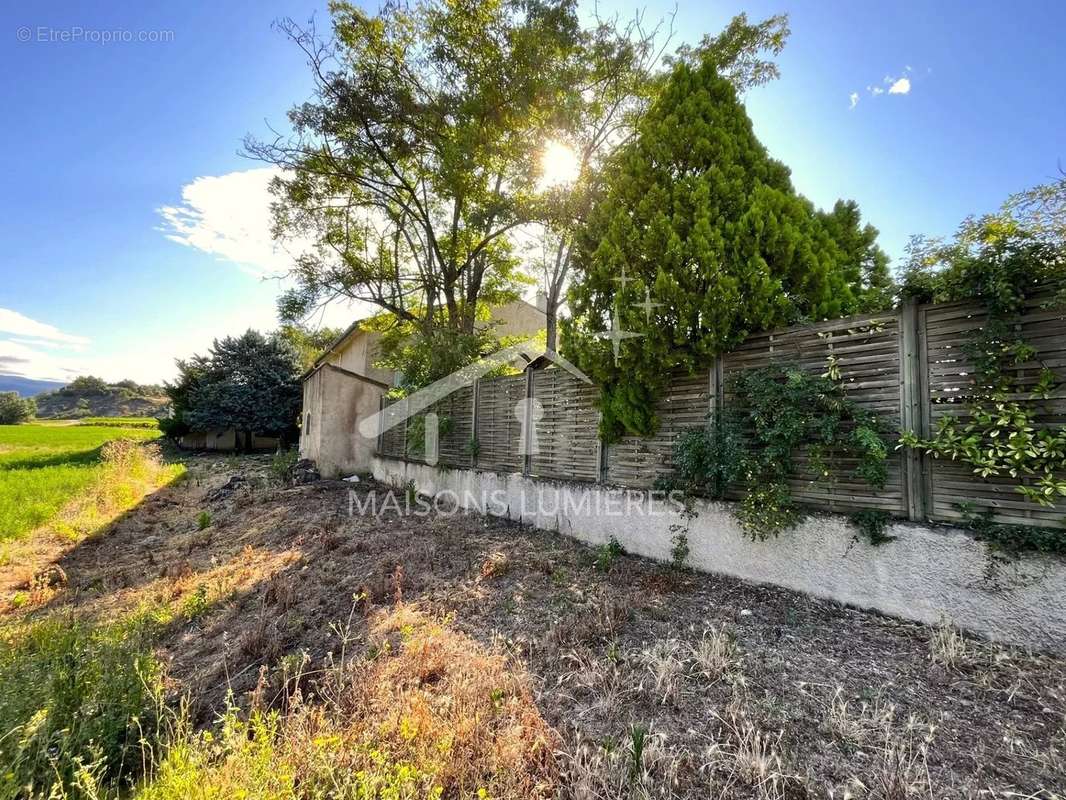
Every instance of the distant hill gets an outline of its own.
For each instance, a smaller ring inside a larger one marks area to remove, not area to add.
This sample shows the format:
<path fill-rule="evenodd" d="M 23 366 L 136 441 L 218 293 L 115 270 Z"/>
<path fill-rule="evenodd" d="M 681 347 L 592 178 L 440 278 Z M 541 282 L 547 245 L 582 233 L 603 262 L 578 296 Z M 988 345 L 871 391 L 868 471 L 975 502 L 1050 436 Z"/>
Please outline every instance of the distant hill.
<path fill-rule="evenodd" d="M 69 384 L 36 395 L 37 417 L 43 419 L 69 419 L 85 417 L 151 417 L 163 414 L 169 402 L 161 387 L 153 385 L 139 385 L 132 381 L 122 381 L 116 384 L 109 384 L 100 379 L 89 376 L 77 378 Z"/>
<path fill-rule="evenodd" d="M 16 392 L 23 397 L 29 397 L 45 391 L 61 388 L 64 384 L 60 382 L 43 380 L 37 380 L 11 375 L 0 375 L 0 392 Z"/>

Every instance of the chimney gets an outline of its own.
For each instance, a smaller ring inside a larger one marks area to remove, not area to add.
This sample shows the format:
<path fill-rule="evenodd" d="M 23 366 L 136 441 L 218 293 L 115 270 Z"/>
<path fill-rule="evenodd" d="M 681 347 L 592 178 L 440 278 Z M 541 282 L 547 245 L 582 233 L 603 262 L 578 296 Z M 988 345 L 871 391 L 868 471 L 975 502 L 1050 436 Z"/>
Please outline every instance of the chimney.
<path fill-rule="evenodd" d="M 546 314 L 547 310 L 547 294 L 542 290 L 538 289 L 535 296 L 535 307 L 541 312 Z"/>

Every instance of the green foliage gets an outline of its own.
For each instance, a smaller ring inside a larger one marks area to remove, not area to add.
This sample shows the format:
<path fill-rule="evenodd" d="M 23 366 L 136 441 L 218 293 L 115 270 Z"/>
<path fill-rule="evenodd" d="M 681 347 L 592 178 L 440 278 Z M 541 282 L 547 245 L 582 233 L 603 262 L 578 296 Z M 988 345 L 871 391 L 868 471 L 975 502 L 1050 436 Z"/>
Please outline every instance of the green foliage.
<path fill-rule="evenodd" d="M 106 381 L 100 378 L 93 376 L 78 376 L 65 386 L 58 391 L 62 394 L 69 396 L 99 396 L 107 394 L 110 388 Z"/>
<path fill-rule="evenodd" d="M 726 414 L 713 414 L 708 428 L 699 428 L 682 431 L 675 442 L 674 457 L 676 477 L 658 487 L 664 489 L 680 489 L 688 494 L 719 499 L 723 498 L 728 487 L 740 478 L 746 447 L 741 430 L 734 415 Z"/>
<path fill-rule="evenodd" d="M 20 424 L 29 420 L 36 414 L 36 404 L 32 398 L 23 399 L 17 392 L 0 392 L 0 425 L 11 425 Z"/>
<path fill-rule="evenodd" d="M 202 531 L 209 527 L 212 523 L 212 517 L 209 511 L 203 510 L 197 516 L 196 521 L 198 530 Z"/>
<path fill-rule="evenodd" d="M 1041 403 L 1053 397 L 1058 379 L 1052 370 L 1036 361 L 1036 349 L 1024 339 L 1020 322 L 1022 310 L 1036 291 L 1059 290 L 1052 304 L 1066 299 L 1061 290 L 1066 289 L 1066 178 L 1010 198 L 999 212 L 965 220 L 952 241 L 916 239 L 911 242 L 910 260 L 903 287 L 904 294 L 925 301 L 975 301 L 985 308 L 989 317 L 966 344 L 965 351 L 975 366 L 973 384 L 962 399 L 967 405 L 966 415 L 942 415 L 933 436 L 926 440 L 907 430 L 901 436 L 901 444 L 967 464 L 981 478 L 1006 477 L 1018 480 L 1016 491 L 1028 500 L 1050 508 L 1066 495 L 1066 427 L 1040 424 Z M 1017 376 L 1022 368 L 1029 371 L 1039 367 L 1039 378 L 1032 388 L 1021 384 Z"/>
<path fill-rule="evenodd" d="M 343 331 L 337 328 L 323 327 L 316 329 L 311 329 L 305 325 L 294 323 L 285 323 L 277 330 L 276 335 L 280 340 L 286 342 L 297 355 L 300 371 L 305 372 L 311 368 L 322 353 L 342 335 Z"/>
<path fill-rule="evenodd" d="M 146 429 L 119 429 L 104 427 L 30 425 L 0 427 L 0 541 L 22 536 L 55 518 L 61 510 L 103 476 L 105 465 L 101 460 L 101 449 L 107 442 L 117 439 L 151 440 L 159 436 L 158 431 Z"/>
<path fill-rule="evenodd" d="M 896 537 L 888 535 L 885 532 L 892 518 L 891 514 L 885 511 L 877 509 L 864 509 L 850 514 L 850 520 L 857 529 L 859 536 L 875 547 L 894 541 Z"/>
<path fill-rule="evenodd" d="M 284 482 L 289 479 L 292 469 L 299 459 L 299 452 L 297 448 L 289 448 L 277 451 L 273 456 L 270 469 L 272 474 L 277 481 Z"/>
<path fill-rule="evenodd" d="M 240 337 L 228 337 L 215 341 L 207 356 L 194 355 L 190 360 L 178 360 L 179 378 L 175 384 L 167 384 L 166 391 L 173 404 L 173 418 L 161 422 L 161 427 L 168 436 L 177 436 L 190 430 L 233 429 L 246 434 L 245 441 L 250 447 L 251 433 L 293 436 L 301 402 L 298 356 L 286 342 L 277 336 L 268 337 L 250 329 Z"/>
<path fill-rule="evenodd" d="M 605 572 L 609 572 L 615 560 L 626 553 L 623 547 L 616 538 L 611 537 L 608 542 L 596 548 L 595 567 L 600 571 Z"/>
<path fill-rule="evenodd" d="M 1008 559 L 1030 552 L 1066 555 L 1066 530 L 996 522 L 994 512 L 988 509 L 978 510 L 968 503 L 964 503 L 959 506 L 964 516 L 964 525 L 980 541 L 985 542 L 992 554 Z"/>
<path fill-rule="evenodd" d="M 671 538 L 671 564 L 672 568 L 679 570 L 684 568 L 690 553 L 690 548 L 686 532 L 680 530 L 675 532 Z"/>
<path fill-rule="evenodd" d="M 159 729 L 163 697 L 162 668 L 150 653 L 151 620 L 139 620 L 131 624 L 94 628 L 84 623 L 63 619 L 52 619 L 3 630 L 0 661 L 0 798 L 63 796 L 64 792 L 86 797 L 133 786 L 143 765 L 142 738 L 152 743 Z"/>
<path fill-rule="evenodd" d="M 563 326 L 567 355 L 602 386 L 603 433 L 610 439 L 625 431 L 646 436 L 655 430 L 653 404 L 673 369 L 701 370 L 713 356 L 741 342 L 750 333 L 807 318 L 836 317 L 881 304 L 885 300 L 873 229 L 860 229 L 855 205 L 842 204 L 830 214 L 821 214 L 793 189 L 786 166 L 768 157 L 729 81 L 717 74 L 714 58 L 680 61 L 631 140 L 606 167 L 606 187 L 578 239 L 577 274 L 568 296 L 573 319 Z M 616 365 L 609 342 L 597 335 L 609 329 L 615 313 L 622 328 L 643 335 L 624 342 Z M 649 294 L 661 306 L 648 313 L 638 305 Z M 631 282 L 619 283 L 624 269 Z"/>
<path fill-rule="evenodd" d="M 880 421 L 848 398 L 840 381 L 778 366 L 770 366 L 739 373 L 731 386 L 737 409 L 717 419 L 711 427 L 690 431 L 679 438 L 674 451 L 680 487 L 695 493 L 721 497 L 728 486 L 734 485 L 745 493 L 735 512 L 747 533 L 755 538 L 765 539 L 795 525 L 802 515 L 795 505 L 787 481 L 794 471 L 794 457 L 802 451 L 807 455 L 811 481 L 830 479 L 830 463 L 834 456 L 857 458 L 854 475 L 877 488 L 883 487 L 887 474 L 887 446 Z"/>
<path fill-rule="evenodd" d="M 143 429 L 150 430 L 159 428 L 160 420 L 153 417 L 89 417 L 78 420 L 78 426 L 122 428 Z"/>
<path fill-rule="evenodd" d="M 304 51 L 311 63 L 314 97 L 290 111 L 291 136 L 246 144 L 251 156 L 286 168 L 274 184 L 276 234 L 315 242 L 297 261 L 292 274 L 297 288 L 282 298 L 281 310 L 288 319 L 301 317 L 323 300 L 340 297 L 372 303 L 396 318 L 428 329 L 439 322 L 460 334 L 473 334 L 479 301 L 490 302 L 491 293 L 513 288 L 516 264 L 506 232 L 532 219 L 531 203 L 537 190 L 539 148 L 553 130 L 559 114 L 557 100 L 570 84 L 570 59 L 579 43 L 576 5 L 565 0 L 532 3 L 496 2 L 471 5 L 432 0 L 415 4 L 387 3 L 376 14 L 344 1 L 330 4 L 335 42 L 323 43 L 314 33 L 285 20 L 278 26 Z"/>
<path fill-rule="evenodd" d="M 470 333 L 457 332 L 442 326 L 424 329 L 411 323 L 385 323 L 379 345 L 379 356 L 375 366 L 396 371 L 400 377 L 400 390 L 410 392 L 426 386 L 499 349 L 501 344 L 488 324 L 476 328 Z"/>

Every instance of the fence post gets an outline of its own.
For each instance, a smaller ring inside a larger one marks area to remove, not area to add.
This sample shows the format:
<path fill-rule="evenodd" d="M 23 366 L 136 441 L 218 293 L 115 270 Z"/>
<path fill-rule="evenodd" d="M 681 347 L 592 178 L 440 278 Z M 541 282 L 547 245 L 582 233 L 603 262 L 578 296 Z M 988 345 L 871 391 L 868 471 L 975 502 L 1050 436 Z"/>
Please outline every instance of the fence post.
<path fill-rule="evenodd" d="M 383 393 L 379 398 L 379 420 L 378 431 L 376 441 L 376 450 L 379 455 L 383 454 L 383 444 L 385 417 L 384 411 L 386 407 L 386 398 Z"/>
<path fill-rule="evenodd" d="M 477 429 L 478 423 L 478 410 L 480 378 L 475 378 L 472 385 L 471 437 L 471 468 L 476 470 L 478 453 L 480 446 Z"/>
<path fill-rule="evenodd" d="M 724 404 L 724 379 L 723 358 L 720 354 L 713 358 L 709 371 L 709 418 L 716 416 L 722 411 Z"/>
<path fill-rule="evenodd" d="M 901 421 L 904 430 L 912 431 L 922 438 L 928 437 L 927 413 L 928 394 L 926 390 L 924 317 L 914 299 L 907 298 L 901 307 L 900 312 L 901 352 L 900 357 L 901 383 Z M 903 451 L 902 467 L 907 517 L 913 521 L 922 521 L 928 517 L 931 506 L 931 484 L 926 475 L 928 460 L 917 450 L 906 447 Z"/>
<path fill-rule="evenodd" d="M 598 446 L 598 462 L 599 472 L 598 483 L 607 483 L 608 473 L 609 444 L 603 440 L 602 432 L 600 432 L 597 438 Z M 602 418 L 602 411 L 597 421 L 597 426 L 598 432 L 600 427 Z"/>
<path fill-rule="evenodd" d="M 532 470 L 532 442 L 533 438 L 532 401 L 534 397 L 534 369 L 527 364 L 526 371 L 525 397 L 524 410 L 524 440 L 526 452 L 523 456 L 523 476 L 529 476 Z"/>

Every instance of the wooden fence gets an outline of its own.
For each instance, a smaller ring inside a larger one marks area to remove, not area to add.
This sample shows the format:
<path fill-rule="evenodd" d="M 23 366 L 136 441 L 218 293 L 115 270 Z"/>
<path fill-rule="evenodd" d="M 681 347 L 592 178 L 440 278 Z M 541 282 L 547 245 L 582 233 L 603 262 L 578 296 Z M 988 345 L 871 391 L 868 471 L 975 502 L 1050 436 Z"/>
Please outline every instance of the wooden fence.
<path fill-rule="evenodd" d="M 878 414 L 891 431 L 906 429 L 927 437 L 944 414 L 964 415 L 973 385 L 973 368 L 963 348 L 970 335 L 985 323 L 984 311 L 969 303 L 906 305 L 894 312 L 851 317 L 757 334 L 698 373 L 672 375 L 668 390 L 657 400 L 658 430 L 652 437 L 626 437 L 607 446 L 598 439 L 597 389 L 558 367 L 530 368 L 525 374 L 478 380 L 432 407 L 442 421 L 437 464 L 448 467 L 518 472 L 541 478 L 596 482 L 646 489 L 673 472 L 673 451 L 678 433 L 706 424 L 711 411 L 731 405 L 730 379 L 742 371 L 778 364 L 822 374 L 834 362 L 852 400 Z M 839 457 L 832 460 L 829 477 L 815 480 L 802 453 L 796 459 L 796 472 L 789 481 L 792 494 L 803 505 L 833 511 L 880 509 L 908 519 L 958 520 L 962 502 L 994 510 L 998 520 L 1055 528 L 1063 524 L 1063 512 L 1024 500 L 1011 479 L 981 479 L 965 464 L 927 457 L 909 449 L 896 450 L 893 435 L 886 484 L 880 491 L 851 476 L 854 463 Z M 1019 325 L 1023 338 L 1037 349 L 1034 361 L 1018 366 L 1016 376 L 1022 388 L 1036 382 L 1041 367 L 1050 367 L 1066 382 L 1066 311 L 1044 309 L 1041 299 L 1033 299 Z M 387 456 L 419 460 L 424 456 L 408 435 L 411 419 L 379 436 L 379 452 Z M 1060 385 L 1037 420 L 1040 425 L 1066 425 L 1066 387 Z M 530 414 L 536 455 L 520 456 L 523 414 Z"/>

